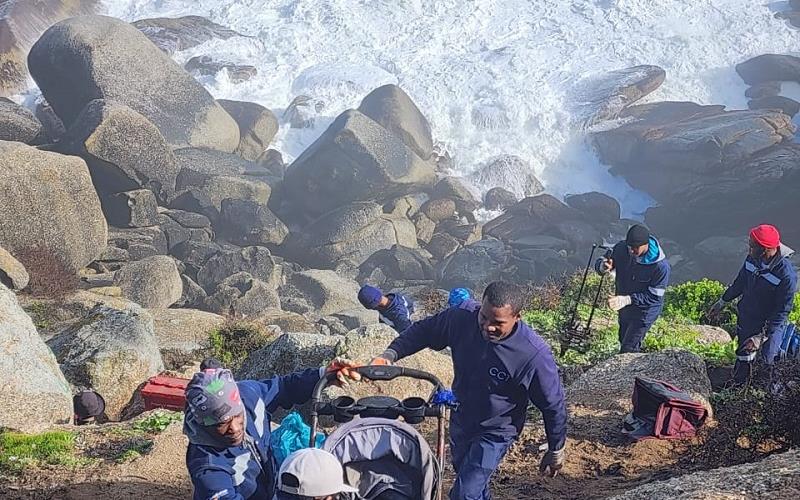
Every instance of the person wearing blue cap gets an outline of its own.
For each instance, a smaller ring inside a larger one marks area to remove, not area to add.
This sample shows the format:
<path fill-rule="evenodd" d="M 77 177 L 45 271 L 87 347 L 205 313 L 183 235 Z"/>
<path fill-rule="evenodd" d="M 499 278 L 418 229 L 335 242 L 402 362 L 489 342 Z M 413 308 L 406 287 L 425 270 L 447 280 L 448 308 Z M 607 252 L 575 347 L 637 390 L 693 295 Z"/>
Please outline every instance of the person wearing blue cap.
<path fill-rule="evenodd" d="M 403 295 L 398 293 L 390 293 L 385 296 L 379 288 L 369 285 L 363 285 L 359 291 L 358 296 L 358 300 L 365 308 L 378 311 L 380 322 L 390 326 L 400 333 L 412 325 L 411 316 L 414 311 L 414 303 Z"/>
<path fill-rule="evenodd" d="M 449 292 L 448 303 L 448 307 L 455 307 L 460 305 L 464 302 L 468 300 L 472 300 L 469 290 L 462 288 L 454 288 Z"/>

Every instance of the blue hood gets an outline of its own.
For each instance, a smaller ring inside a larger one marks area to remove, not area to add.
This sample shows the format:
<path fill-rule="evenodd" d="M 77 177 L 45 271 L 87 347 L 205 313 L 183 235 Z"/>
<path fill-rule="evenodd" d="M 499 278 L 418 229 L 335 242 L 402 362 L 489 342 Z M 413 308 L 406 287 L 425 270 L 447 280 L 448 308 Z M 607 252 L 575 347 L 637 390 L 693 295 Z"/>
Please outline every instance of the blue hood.
<path fill-rule="evenodd" d="M 660 246 L 660 245 L 656 238 L 650 236 L 648 251 L 643 255 L 636 258 L 637 263 L 645 265 L 651 265 L 664 260 L 666 257 Z"/>

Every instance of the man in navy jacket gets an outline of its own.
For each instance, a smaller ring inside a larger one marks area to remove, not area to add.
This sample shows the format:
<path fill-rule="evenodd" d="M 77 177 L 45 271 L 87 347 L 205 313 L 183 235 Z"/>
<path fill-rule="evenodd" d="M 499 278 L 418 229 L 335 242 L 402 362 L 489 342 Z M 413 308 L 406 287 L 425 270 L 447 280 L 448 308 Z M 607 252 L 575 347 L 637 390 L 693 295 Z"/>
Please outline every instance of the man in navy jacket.
<path fill-rule="evenodd" d="M 414 303 L 403 295 L 398 293 L 391 293 L 384 295 L 382 291 L 376 287 L 369 285 L 363 285 L 358 294 L 358 298 L 360 302 L 365 308 L 378 311 L 379 315 L 379 321 L 390 326 L 400 333 L 412 325 L 411 316 L 414 312 Z"/>
<path fill-rule="evenodd" d="M 737 307 L 737 336 L 738 340 L 737 359 L 734 371 L 734 380 L 740 384 L 745 383 L 750 376 L 752 364 L 755 360 L 758 349 L 764 338 L 766 342 L 761 349 L 763 361 L 768 365 L 772 365 L 779 351 L 783 333 L 792 308 L 797 285 L 797 277 L 794 267 L 787 259 L 794 252 L 780 242 L 780 234 L 774 226 L 764 224 L 752 229 L 749 240 L 749 253 L 734 282 L 724 293 L 722 297 L 712 308 L 709 314 L 712 317 L 718 316 L 725 304 L 741 297 Z"/>
<path fill-rule="evenodd" d="M 634 225 L 629 230 L 625 240 L 618 242 L 610 252 L 596 262 L 595 267 L 599 273 L 615 272 L 615 285 L 616 295 L 609 299 L 609 307 L 618 312 L 620 352 L 640 352 L 642 342 L 650 328 L 659 316 L 663 308 L 664 296 L 669 282 L 670 266 L 659 243 L 644 226 Z"/>
<path fill-rule="evenodd" d="M 540 465 L 540 472 L 554 476 L 563 464 L 567 422 L 564 395 L 556 363 L 548 346 L 533 330 L 519 318 L 524 298 L 517 286 L 502 282 L 494 282 L 485 289 L 482 302 L 468 301 L 415 323 L 395 339 L 381 356 L 373 360 L 372 364 L 389 364 L 426 348 L 438 350 L 451 347 L 454 369 L 453 391 L 460 406 L 450 414 L 450 440 L 453 464 L 458 474 L 449 497 L 454 500 L 490 499 L 488 485 L 491 475 L 523 427 L 529 400 L 542 412 L 549 448 Z"/>
<path fill-rule="evenodd" d="M 186 457 L 186 464 L 194 489 L 193 500 L 218 500 L 273 499 L 276 485 L 276 462 L 270 447 L 270 414 L 280 407 L 288 409 L 310 399 L 314 387 L 326 371 L 336 371 L 339 382 L 344 382 L 346 377 L 358 380 L 360 375 L 347 369 L 353 366 L 349 361 L 336 359 L 328 368 L 314 368 L 262 381 L 248 380 L 236 382 L 229 370 L 211 367 L 195 374 L 186 390 L 187 407 L 184 422 L 184 432 L 189 439 Z"/>

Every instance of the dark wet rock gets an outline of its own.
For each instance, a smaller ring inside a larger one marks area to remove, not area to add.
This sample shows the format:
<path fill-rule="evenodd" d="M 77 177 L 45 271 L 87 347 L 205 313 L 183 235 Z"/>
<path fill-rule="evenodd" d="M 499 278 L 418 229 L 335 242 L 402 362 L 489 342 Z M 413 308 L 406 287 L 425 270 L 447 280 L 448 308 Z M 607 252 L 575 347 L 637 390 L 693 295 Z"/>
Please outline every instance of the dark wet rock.
<path fill-rule="evenodd" d="M 786 114 L 791 117 L 794 117 L 800 110 L 800 103 L 790 98 L 778 95 L 776 96 L 767 96 L 753 99 L 748 102 L 748 107 L 751 109 L 767 109 L 778 110 Z"/>
<path fill-rule="evenodd" d="M 580 82 L 573 91 L 573 99 L 577 104 L 578 111 L 585 123 L 589 125 L 603 121 L 617 118 L 622 110 L 657 89 L 664 81 L 666 77 L 666 71 L 658 66 L 648 65 L 641 65 L 596 75 Z"/>
<path fill-rule="evenodd" d="M 187 71 L 204 76 L 214 76 L 225 70 L 231 82 L 235 84 L 249 80 L 258 74 L 258 72 L 255 66 L 238 64 L 227 61 L 220 61 L 214 60 L 211 56 L 203 55 L 191 58 L 184 67 Z"/>
<path fill-rule="evenodd" d="M 484 205 L 487 210 L 503 210 L 517 203 L 518 199 L 514 193 L 501 187 L 495 187 L 488 190 L 484 196 Z"/>
<path fill-rule="evenodd" d="M 201 16 L 186 16 L 177 18 L 156 18 L 142 19 L 131 23 L 156 45 L 168 54 L 188 49 L 214 39 L 226 40 L 236 36 L 243 36 L 235 31 L 213 22 Z"/>
<path fill-rule="evenodd" d="M 232 116 L 239 126 L 240 134 L 240 142 L 236 152 L 245 159 L 261 163 L 274 175 L 278 175 L 282 177 L 285 170 L 282 159 L 279 152 L 272 150 L 273 156 L 265 157 L 267 150 L 279 127 L 277 119 L 270 110 L 256 103 L 228 100 L 218 100 L 217 102 Z M 277 160 L 280 160 L 280 170 L 269 165 L 276 160 L 274 153 L 277 153 Z"/>
<path fill-rule="evenodd" d="M 752 58 L 736 65 L 736 71 L 748 85 L 753 85 L 766 82 L 783 81 L 789 81 L 800 82 L 800 58 L 791 55 L 781 54 L 764 54 Z"/>
<path fill-rule="evenodd" d="M 587 220 L 602 222 L 611 222 L 619 220 L 621 215 L 620 203 L 614 198 L 603 193 L 595 192 L 583 193 L 585 194 L 570 195 L 565 198 L 565 203 L 569 206 L 583 213 Z"/>

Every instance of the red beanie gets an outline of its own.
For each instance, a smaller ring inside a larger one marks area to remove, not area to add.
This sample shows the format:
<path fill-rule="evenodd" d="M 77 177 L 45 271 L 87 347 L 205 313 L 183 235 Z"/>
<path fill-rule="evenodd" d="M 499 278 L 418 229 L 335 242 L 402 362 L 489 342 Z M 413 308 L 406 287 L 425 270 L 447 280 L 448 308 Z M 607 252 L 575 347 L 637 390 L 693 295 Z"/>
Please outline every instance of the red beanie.
<path fill-rule="evenodd" d="M 780 245 L 780 235 L 778 230 L 773 225 L 763 224 L 752 229 L 749 236 L 758 244 L 765 248 L 778 248 Z"/>

